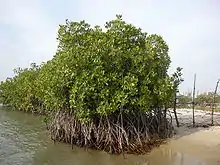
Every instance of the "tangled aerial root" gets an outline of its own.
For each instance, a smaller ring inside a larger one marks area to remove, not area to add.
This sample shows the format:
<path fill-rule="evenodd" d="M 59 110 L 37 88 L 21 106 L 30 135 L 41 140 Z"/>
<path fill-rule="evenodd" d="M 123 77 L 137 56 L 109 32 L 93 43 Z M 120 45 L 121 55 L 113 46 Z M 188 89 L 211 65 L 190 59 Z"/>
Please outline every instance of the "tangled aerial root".
<path fill-rule="evenodd" d="M 153 147 L 158 146 L 163 142 L 165 138 L 170 137 L 173 131 L 172 124 L 165 118 L 160 118 L 152 113 L 147 114 L 142 113 L 136 114 L 116 114 L 106 117 L 102 117 L 95 120 L 91 122 L 83 123 L 76 119 L 73 114 L 63 111 L 59 111 L 55 116 L 50 125 L 49 130 L 51 134 L 51 138 L 54 140 L 63 141 L 67 143 L 81 147 L 92 148 L 105 151 L 112 154 L 129 153 L 142 154 L 150 151 Z"/>

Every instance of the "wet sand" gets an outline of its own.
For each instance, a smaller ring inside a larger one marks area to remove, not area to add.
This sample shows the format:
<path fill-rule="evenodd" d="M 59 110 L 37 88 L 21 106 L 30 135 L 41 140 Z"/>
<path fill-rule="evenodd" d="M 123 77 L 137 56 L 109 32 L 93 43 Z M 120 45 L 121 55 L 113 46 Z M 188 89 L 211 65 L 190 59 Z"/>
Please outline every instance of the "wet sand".
<path fill-rule="evenodd" d="M 153 150 L 148 156 L 149 161 L 148 165 L 153 164 L 190 165 L 220 165 L 220 126 L 217 126 L 220 121 L 220 113 L 215 113 L 214 119 L 215 121 L 215 126 L 203 127 L 211 124 L 211 113 L 206 111 L 196 110 L 195 113 L 196 125 L 199 127 L 192 127 L 192 110 L 182 109 L 177 110 L 181 126 L 178 128 L 175 126 L 176 124 L 174 120 L 174 116 L 175 115 L 171 114 L 173 118 L 175 130 L 176 135 L 172 138 L 171 138 L 167 144 L 163 145 L 158 148 Z M 164 159 L 156 159 L 159 157 Z"/>

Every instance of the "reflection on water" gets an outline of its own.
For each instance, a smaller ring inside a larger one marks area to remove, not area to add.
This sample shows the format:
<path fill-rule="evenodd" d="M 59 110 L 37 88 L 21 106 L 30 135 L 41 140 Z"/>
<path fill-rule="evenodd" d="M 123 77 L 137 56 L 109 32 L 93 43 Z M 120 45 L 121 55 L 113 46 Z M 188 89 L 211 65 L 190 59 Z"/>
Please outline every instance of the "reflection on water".
<path fill-rule="evenodd" d="M 86 150 L 82 148 L 75 148 L 72 150 L 70 145 L 61 143 L 52 144 L 54 143 L 49 139 L 44 126 L 41 122 L 39 117 L 15 111 L 0 110 L 0 165 L 104 165 L 175 165 L 217 165 L 218 158 L 220 158 L 220 146 L 202 147 L 191 144 L 186 140 L 179 139 L 152 151 L 150 154 L 138 156 L 134 155 L 128 155 L 122 156 L 110 155 L 104 152 L 90 150 Z M 201 150 L 204 153 L 200 153 Z"/>

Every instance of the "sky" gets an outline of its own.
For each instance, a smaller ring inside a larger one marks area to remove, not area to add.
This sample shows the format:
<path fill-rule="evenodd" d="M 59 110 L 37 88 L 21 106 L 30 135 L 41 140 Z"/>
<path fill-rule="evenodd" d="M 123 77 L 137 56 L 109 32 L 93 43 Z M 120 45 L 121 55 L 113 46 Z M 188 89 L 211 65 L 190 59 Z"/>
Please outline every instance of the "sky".
<path fill-rule="evenodd" d="M 144 31 L 150 34 L 158 34 L 162 36 L 169 46 L 169 54 L 172 61 L 170 69 L 170 73 L 174 71 L 176 67 L 182 67 L 184 80 L 180 87 L 181 92 L 192 92 L 194 73 L 197 77 L 196 82 L 196 90 L 202 92 L 213 91 L 215 87 L 216 82 L 220 77 L 220 9 L 220 1 L 216 0 L 186 0 L 182 1 L 172 0 L 83 0 L 21 0 L 0 0 L 0 80 L 3 80 L 9 76 L 13 76 L 13 69 L 20 67 L 27 67 L 33 62 L 39 64 L 44 61 L 50 60 L 55 53 L 58 44 L 56 39 L 57 35 L 58 25 L 64 23 L 66 19 L 73 21 L 85 20 L 92 25 L 103 25 L 110 20 L 115 19 L 116 14 L 122 14 L 124 20 L 134 25 L 139 27 Z"/>

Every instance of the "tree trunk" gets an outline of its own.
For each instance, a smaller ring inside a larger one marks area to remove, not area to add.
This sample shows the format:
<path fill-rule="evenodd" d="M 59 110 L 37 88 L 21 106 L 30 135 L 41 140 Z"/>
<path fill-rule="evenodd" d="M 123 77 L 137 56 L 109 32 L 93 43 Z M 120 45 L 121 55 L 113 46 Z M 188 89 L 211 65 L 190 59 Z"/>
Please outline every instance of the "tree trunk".
<path fill-rule="evenodd" d="M 179 123 L 176 111 L 176 101 L 177 99 L 176 92 L 175 90 L 174 97 L 174 108 L 173 109 L 174 113 L 177 126 L 178 127 L 179 127 Z"/>

